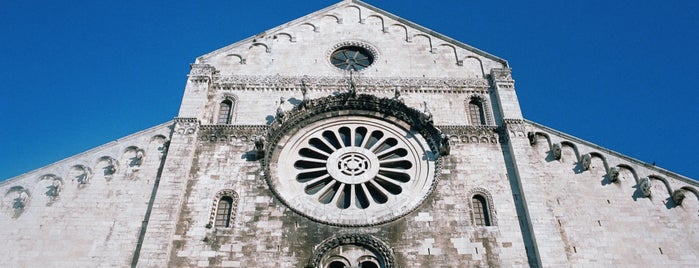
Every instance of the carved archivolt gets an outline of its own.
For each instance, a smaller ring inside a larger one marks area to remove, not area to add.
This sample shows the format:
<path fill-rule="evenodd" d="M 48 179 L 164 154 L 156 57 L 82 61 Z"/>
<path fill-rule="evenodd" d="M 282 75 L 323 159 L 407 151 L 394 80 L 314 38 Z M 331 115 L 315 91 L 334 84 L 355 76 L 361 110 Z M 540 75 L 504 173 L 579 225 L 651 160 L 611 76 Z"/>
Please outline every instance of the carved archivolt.
<path fill-rule="evenodd" d="M 216 218 L 217 211 L 219 203 L 222 197 L 230 197 L 232 201 L 231 208 L 230 217 L 229 221 L 232 226 L 235 221 L 237 208 L 238 207 L 239 199 L 238 193 L 231 189 L 226 189 L 218 191 L 214 197 L 212 203 L 211 211 L 208 223 L 206 228 L 213 228 Z"/>
<path fill-rule="evenodd" d="M 369 234 L 341 234 L 330 237 L 322 242 L 314 248 L 314 252 L 308 263 L 308 266 L 313 267 L 321 267 L 321 262 L 326 253 L 339 246 L 346 245 L 354 245 L 363 247 L 375 253 L 379 259 L 379 262 L 383 264 L 381 267 L 390 268 L 396 267 L 394 255 L 388 245 L 379 239 Z"/>
<path fill-rule="evenodd" d="M 488 212 L 489 213 L 491 226 L 498 226 L 498 220 L 497 213 L 494 207 L 494 203 L 493 198 L 489 191 L 487 189 L 480 187 L 475 187 L 468 192 L 467 196 L 469 197 L 468 201 L 470 205 L 469 208 L 471 219 L 471 223 L 473 224 L 474 215 L 473 208 L 474 206 L 472 202 L 474 195 L 480 195 L 486 198 Z"/>

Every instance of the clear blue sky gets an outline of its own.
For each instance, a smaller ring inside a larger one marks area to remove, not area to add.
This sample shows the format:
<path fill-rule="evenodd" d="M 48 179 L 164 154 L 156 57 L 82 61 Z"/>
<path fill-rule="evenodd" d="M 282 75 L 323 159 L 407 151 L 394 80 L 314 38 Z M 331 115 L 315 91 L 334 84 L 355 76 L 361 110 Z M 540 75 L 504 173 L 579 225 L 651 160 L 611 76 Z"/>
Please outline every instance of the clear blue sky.
<path fill-rule="evenodd" d="M 4 1 L 0 6 L 0 49 L 3 53 L 0 68 L 0 180 L 10 178 L 176 117 L 190 64 L 198 56 L 336 3 L 332 1 L 289 1 L 257 0 L 253 1 L 63 1 Z M 699 180 L 698 104 L 699 76 L 694 64 L 699 62 L 699 0 L 655 1 L 469 1 L 465 0 L 431 1 L 389 1 L 367 0 L 370 4 L 508 60 L 511 66 L 524 115 L 529 119 L 638 159 Z"/>

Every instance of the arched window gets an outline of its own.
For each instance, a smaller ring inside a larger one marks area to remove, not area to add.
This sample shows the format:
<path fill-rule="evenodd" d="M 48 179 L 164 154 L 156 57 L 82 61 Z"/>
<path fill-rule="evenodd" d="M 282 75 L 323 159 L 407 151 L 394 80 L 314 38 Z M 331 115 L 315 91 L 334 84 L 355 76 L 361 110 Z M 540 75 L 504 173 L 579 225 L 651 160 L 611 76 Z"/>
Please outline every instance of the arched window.
<path fill-rule="evenodd" d="M 224 196 L 219 200 L 218 204 L 215 221 L 215 227 L 231 227 L 231 221 L 230 223 L 233 202 L 232 198 L 228 196 Z"/>
<path fill-rule="evenodd" d="M 491 226 L 491 224 L 488 206 L 485 198 L 481 195 L 474 195 L 472 199 L 474 222 L 476 226 Z"/>
<path fill-rule="evenodd" d="M 469 106 L 469 114 L 472 126 L 473 125 L 486 125 L 485 115 L 483 109 L 482 102 L 476 99 L 472 99 L 469 103 L 468 108 Z"/>
<path fill-rule="evenodd" d="M 231 121 L 231 116 L 233 108 L 233 102 L 230 100 L 224 100 L 224 101 L 220 103 L 220 105 L 217 124 L 229 124 Z"/>

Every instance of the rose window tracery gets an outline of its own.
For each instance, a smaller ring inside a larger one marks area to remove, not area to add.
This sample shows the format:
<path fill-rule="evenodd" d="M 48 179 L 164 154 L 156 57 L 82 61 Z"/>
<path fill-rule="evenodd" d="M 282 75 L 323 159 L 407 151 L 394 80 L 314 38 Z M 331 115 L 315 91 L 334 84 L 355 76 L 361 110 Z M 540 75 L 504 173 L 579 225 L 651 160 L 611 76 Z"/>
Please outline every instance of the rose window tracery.
<path fill-rule="evenodd" d="M 430 191 L 434 177 L 434 156 L 424 138 L 417 131 L 411 131 L 409 126 L 362 116 L 342 116 L 313 122 L 280 140 L 278 146 L 282 149 L 276 153 L 270 166 L 273 173 L 271 185 L 282 200 L 294 210 L 319 221 L 344 225 L 359 225 L 376 224 L 397 218 L 417 207 Z"/>

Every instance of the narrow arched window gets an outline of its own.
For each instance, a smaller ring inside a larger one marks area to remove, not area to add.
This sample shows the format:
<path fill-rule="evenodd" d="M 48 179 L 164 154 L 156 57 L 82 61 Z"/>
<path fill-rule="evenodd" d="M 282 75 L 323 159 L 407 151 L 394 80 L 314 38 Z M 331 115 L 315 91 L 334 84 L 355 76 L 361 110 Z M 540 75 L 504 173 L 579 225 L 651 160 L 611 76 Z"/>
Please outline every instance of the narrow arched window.
<path fill-rule="evenodd" d="M 217 124 L 229 124 L 231 119 L 231 116 L 233 108 L 233 102 L 230 100 L 224 100 L 224 101 L 220 103 L 220 105 Z"/>
<path fill-rule="evenodd" d="M 476 226 L 491 226 L 491 223 L 490 219 L 488 206 L 486 200 L 483 196 L 479 195 L 474 195 L 472 199 L 474 222 Z"/>
<path fill-rule="evenodd" d="M 230 223 L 232 209 L 233 199 L 228 196 L 224 196 L 219 200 L 218 204 L 215 221 L 215 227 L 231 227 L 231 221 Z"/>
<path fill-rule="evenodd" d="M 469 113 L 472 126 L 473 125 L 484 125 L 486 124 L 485 119 L 484 110 L 483 112 L 482 102 L 479 101 L 475 99 L 474 99 L 469 102 Z"/>

